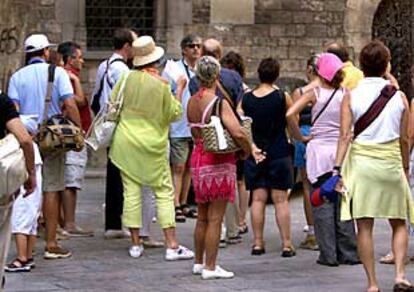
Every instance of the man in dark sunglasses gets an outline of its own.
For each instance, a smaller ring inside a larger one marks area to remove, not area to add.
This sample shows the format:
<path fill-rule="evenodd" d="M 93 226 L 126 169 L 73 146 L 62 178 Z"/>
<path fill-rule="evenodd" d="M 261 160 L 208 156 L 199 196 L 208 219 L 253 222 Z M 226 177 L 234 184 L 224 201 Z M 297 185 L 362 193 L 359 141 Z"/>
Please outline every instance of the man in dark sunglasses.
<path fill-rule="evenodd" d="M 201 48 L 201 44 L 196 43 L 196 45 L 194 42 L 193 44 L 189 44 L 185 47 L 192 49 L 199 49 Z"/>
<path fill-rule="evenodd" d="M 170 160 L 175 190 L 175 216 L 176 222 L 185 222 L 186 218 L 197 218 L 197 213 L 195 209 L 190 208 L 187 202 L 188 193 L 190 188 L 191 180 L 191 175 L 189 167 L 189 161 L 191 157 L 193 142 L 188 124 L 186 112 L 187 112 L 187 103 L 191 96 L 188 87 L 189 82 L 195 75 L 193 70 L 197 60 L 201 57 L 201 49 L 202 39 L 197 35 L 191 34 L 184 37 L 181 42 L 182 59 L 175 62 L 181 74 L 187 78 L 187 85 L 183 93 L 182 98 L 183 113 L 181 120 L 171 124 L 170 129 Z M 170 82 L 173 92 L 176 88 L 176 84 L 167 74 L 163 74 Z"/>

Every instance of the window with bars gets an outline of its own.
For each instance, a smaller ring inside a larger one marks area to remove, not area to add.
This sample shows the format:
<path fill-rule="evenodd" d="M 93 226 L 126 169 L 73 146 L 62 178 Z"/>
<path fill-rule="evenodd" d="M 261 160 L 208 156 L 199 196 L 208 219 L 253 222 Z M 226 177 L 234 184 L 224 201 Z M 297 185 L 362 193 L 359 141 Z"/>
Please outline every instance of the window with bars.
<path fill-rule="evenodd" d="M 88 50 L 95 51 L 112 50 L 112 39 L 114 32 L 117 28 L 124 27 L 130 28 L 136 31 L 141 35 L 149 35 L 154 36 L 154 27 L 155 19 L 154 14 L 155 0 L 85 0 L 85 13 L 87 33 L 87 44 Z"/>

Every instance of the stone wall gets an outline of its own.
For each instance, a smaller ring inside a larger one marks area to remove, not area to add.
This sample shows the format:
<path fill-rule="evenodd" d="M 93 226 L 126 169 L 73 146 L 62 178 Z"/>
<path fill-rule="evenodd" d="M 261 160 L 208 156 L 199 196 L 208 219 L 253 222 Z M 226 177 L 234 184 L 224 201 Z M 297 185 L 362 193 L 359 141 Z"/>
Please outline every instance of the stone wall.
<path fill-rule="evenodd" d="M 156 19 L 156 35 L 161 43 L 165 46 L 169 55 L 173 57 L 180 57 L 179 42 L 184 35 L 191 32 L 197 32 L 203 36 L 217 38 L 223 42 L 226 51 L 235 50 L 245 57 L 248 68 L 248 78 L 254 78 L 256 69 L 260 59 L 269 56 L 278 58 L 282 66 L 281 76 L 303 78 L 306 60 L 311 52 L 318 52 L 327 41 L 339 41 L 349 45 L 352 54 L 357 55 L 364 43 L 370 39 L 372 17 L 380 0 L 251 0 L 235 1 L 241 5 L 234 8 L 225 5 L 232 1 L 196 0 L 157 0 Z M 84 10 L 85 0 L 1 0 L 0 5 L 0 88 L 5 91 L 8 78 L 22 63 L 23 55 L 22 48 L 24 39 L 29 33 L 38 32 L 46 33 L 51 41 L 75 40 L 85 47 L 86 37 L 84 22 Z M 87 65 L 82 77 L 86 91 L 90 91 L 95 76 L 96 66 L 109 52 L 98 54 L 86 51 Z M 216 21 L 224 18 L 211 14 L 218 11 L 225 15 L 226 11 L 231 11 L 232 23 L 220 23 Z M 251 23 L 243 22 L 246 12 L 250 7 L 254 8 L 248 22 L 252 19 Z M 235 11 L 240 11 L 241 18 L 234 20 Z M 215 6 L 213 13 L 211 8 L 212 2 Z M 223 5 L 222 11 L 217 5 Z"/>
<path fill-rule="evenodd" d="M 47 34 L 52 42 L 60 41 L 61 27 L 56 23 L 55 14 L 54 0 L 33 0 L 29 1 L 23 0 L 2 0 L 0 3 L 0 89 L 6 92 L 8 79 L 14 71 L 22 65 L 24 56 L 23 49 L 23 43 L 25 38 L 29 33 L 38 32 L 43 32 Z"/>
<path fill-rule="evenodd" d="M 191 32 L 196 32 L 205 37 L 213 37 L 223 41 L 225 52 L 233 50 L 243 54 L 248 68 L 248 79 L 252 80 L 256 78 L 256 69 L 261 59 L 269 56 L 278 58 L 282 67 L 281 76 L 285 83 L 293 84 L 296 80 L 305 78 L 304 72 L 307 59 L 311 52 L 319 52 L 328 41 L 339 41 L 347 45 L 353 55 L 357 56 L 363 45 L 371 39 L 371 28 L 373 16 L 381 0 L 207 0 L 156 0 L 155 16 L 156 36 L 158 42 L 165 47 L 169 56 L 179 58 L 180 54 L 179 44 L 182 37 Z M 12 73 L 22 65 L 24 56 L 23 45 L 25 37 L 31 33 L 46 33 L 51 41 L 57 43 L 67 40 L 73 40 L 83 45 L 86 62 L 82 77 L 85 92 L 89 96 L 94 83 L 97 66 L 101 60 L 108 56 L 111 52 L 88 52 L 86 48 L 85 7 L 85 0 L 0 0 L 0 89 L 6 92 L 8 80 Z M 96 159 L 104 154 L 91 158 L 93 165 L 104 165 L 104 159 Z"/>
<path fill-rule="evenodd" d="M 185 26 L 186 32 L 199 32 L 202 36 L 214 37 L 222 41 L 226 51 L 234 50 L 240 53 L 245 57 L 248 67 L 248 78 L 254 77 L 259 60 L 269 56 L 279 58 L 282 68 L 281 76 L 292 77 L 304 78 L 304 71 L 307 59 L 311 53 L 320 51 L 325 43 L 332 41 L 345 42 L 344 23 L 347 0 L 256 0 L 254 4 L 254 24 L 236 24 L 232 23 L 210 24 L 210 1 L 193 0 L 193 24 Z M 354 48 L 350 47 L 352 53 Z"/>

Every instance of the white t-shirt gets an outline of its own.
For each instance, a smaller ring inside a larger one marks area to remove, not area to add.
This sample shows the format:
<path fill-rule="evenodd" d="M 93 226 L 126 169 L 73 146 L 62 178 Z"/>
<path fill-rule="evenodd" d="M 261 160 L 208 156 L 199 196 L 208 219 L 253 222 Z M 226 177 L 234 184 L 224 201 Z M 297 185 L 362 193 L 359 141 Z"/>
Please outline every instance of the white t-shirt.
<path fill-rule="evenodd" d="M 402 114 L 405 108 L 402 97 L 400 92 L 397 92 L 386 105 L 382 112 L 380 114 L 354 141 L 378 143 L 387 143 L 400 137 L 400 130 Z M 351 91 L 351 108 L 354 120 L 354 124 L 368 109 L 371 105 L 379 96 L 382 89 L 391 82 L 380 77 L 370 77 L 362 79 L 355 89 Z"/>

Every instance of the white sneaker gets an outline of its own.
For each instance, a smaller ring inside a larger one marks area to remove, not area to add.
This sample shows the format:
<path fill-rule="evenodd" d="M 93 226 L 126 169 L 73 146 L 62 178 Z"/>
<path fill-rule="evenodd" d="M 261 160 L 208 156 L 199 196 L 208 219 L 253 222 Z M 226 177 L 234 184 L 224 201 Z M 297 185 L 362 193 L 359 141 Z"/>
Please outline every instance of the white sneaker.
<path fill-rule="evenodd" d="M 131 235 L 129 231 L 124 229 L 122 230 L 115 230 L 109 229 L 111 230 L 106 230 L 104 234 L 104 238 L 107 239 L 117 239 L 126 238 L 130 238 Z"/>
<path fill-rule="evenodd" d="M 139 258 L 143 253 L 144 249 L 142 245 L 134 245 L 129 248 L 129 255 L 134 258 Z"/>
<path fill-rule="evenodd" d="M 307 225 L 306 224 L 303 228 L 303 232 L 308 233 L 309 231 L 309 226 Z"/>
<path fill-rule="evenodd" d="M 194 264 L 192 270 L 192 274 L 195 275 L 201 275 L 203 270 L 204 266 L 203 264 Z"/>
<path fill-rule="evenodd" d="M 182 260 L 186 260 L 193 259 L 194 257 L 194 252 L 187 248 L 183 246 L 179 245 L 177 249 L 173 249 L 169 248 L 166 249 L 165 259 L 168 261 Z"/>
<path fill-rule="evenodd" d="M 215 270 L 211 271 L 212 270 L 203 269 L 201 274 L 201 278 L 204 280 L 215 279 L 229 279 L 234 277 L 234 273 L 232 272 L 227 271 L 220 267 L 221 266 L 216 265 Z"/>

